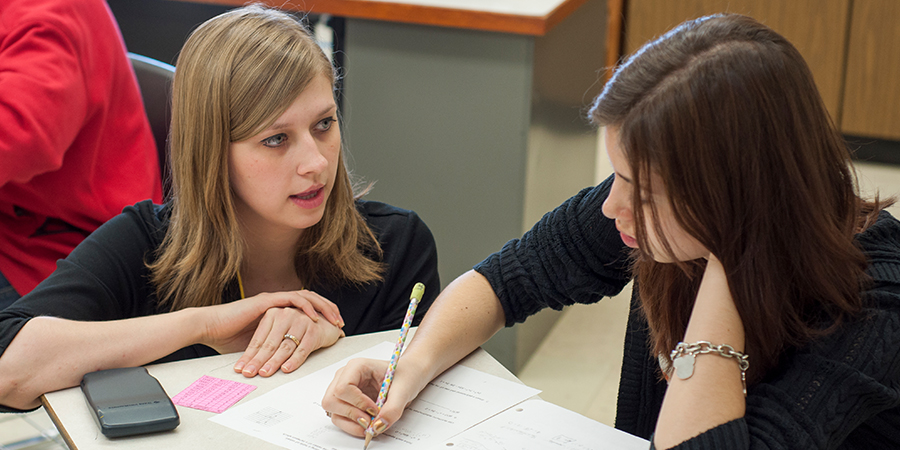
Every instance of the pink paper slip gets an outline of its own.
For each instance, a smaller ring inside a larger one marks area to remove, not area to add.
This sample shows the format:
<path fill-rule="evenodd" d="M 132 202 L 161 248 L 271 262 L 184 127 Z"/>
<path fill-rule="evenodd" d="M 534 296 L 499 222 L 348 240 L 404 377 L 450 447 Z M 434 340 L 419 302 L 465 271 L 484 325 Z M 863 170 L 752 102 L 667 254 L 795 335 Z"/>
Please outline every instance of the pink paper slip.
<path fill-rule="evenodd" d="M 217 413 L 221 413 L 254 390 L 256 386 L 243 383 L 216 378 L 205 375 L 173 397 L 172 401 L 178 405 Z"/>

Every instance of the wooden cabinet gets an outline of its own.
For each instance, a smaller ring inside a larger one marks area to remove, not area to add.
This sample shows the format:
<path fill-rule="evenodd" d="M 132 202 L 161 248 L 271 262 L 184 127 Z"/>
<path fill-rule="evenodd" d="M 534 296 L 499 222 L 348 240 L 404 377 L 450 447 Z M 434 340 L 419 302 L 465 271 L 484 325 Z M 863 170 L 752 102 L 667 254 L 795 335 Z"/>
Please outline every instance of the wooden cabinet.
<path fill-rule="evenodd" d="M 845 134 L 895 140 L 900 140 L 900 62 L 900 24 L 900 2 L 892 0 L 739 0 L 628 0 L 625 14 L 624 51 L 628 55 L 646 42 L 688 19 L 721 12 L 739 13 L 751 16 L 783 35 L 796 46 L 809 65 L 828 111 Z"/>
<path fill-rule="evenodd" d="M 900 3 L 896 0 L 855 0 L 853 4 L 852 20 L 849 35 L 841 127 L 844 134 L 895 140 L 900 140 Z"/>

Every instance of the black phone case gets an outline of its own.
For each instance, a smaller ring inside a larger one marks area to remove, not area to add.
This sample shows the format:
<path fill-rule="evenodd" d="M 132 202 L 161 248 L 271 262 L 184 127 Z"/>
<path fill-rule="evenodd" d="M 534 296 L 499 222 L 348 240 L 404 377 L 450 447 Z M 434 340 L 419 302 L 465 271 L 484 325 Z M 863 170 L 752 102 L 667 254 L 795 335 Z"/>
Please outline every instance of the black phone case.
<path fill-rule="evenodd" d="M 103 370 L 86 374 L 82 379 L 81 388 L 95 419 L 104 435 L 111 438 L 154 432 L 171 430 L 177 427 L 180 421 L 176 408 L 156 378 L 152 376 L 142 367 Z"/>

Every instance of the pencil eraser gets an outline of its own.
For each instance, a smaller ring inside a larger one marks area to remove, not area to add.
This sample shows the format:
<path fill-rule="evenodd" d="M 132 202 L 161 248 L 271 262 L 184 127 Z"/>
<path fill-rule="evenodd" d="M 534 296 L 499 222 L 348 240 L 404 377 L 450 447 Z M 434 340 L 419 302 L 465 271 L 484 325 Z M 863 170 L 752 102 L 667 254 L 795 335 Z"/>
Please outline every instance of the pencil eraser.
<path fill-rule="evenodd" d="M 410 299 L 414 299 L 421 300 L 421 299 L 424 294 L 425 287 L 424 284 L 420 283 L 416 283 L 411 294 Z"/>

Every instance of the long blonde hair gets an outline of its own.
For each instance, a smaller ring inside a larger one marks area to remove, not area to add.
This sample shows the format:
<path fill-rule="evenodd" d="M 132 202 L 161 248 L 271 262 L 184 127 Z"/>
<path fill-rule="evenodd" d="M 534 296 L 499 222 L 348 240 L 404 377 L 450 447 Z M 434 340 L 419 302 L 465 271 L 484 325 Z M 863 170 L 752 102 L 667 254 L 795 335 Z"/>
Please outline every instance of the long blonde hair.
<path fill-rule="evenodd" d="M 221 303 L 222 292 L 238 273 L 244 254 L 244 245 L 235 211 L 228 169 L 228 149 L 230 143 L 248 139 L 272 124 L 316 76 L 326 75 L 334 85 L 335 75 L 333 66 L 302 24 L 287 13 L 257 5 L 251 5 L 226 12 L 205 22 L 190 35 L 178 58 L 173 89 L 171 135 L 172 188 L 171 215 L 168 230 L 154 261 L 148 263 L 159 301 L 173 310 Z M 306 287 L 344 284 L 359 285 L 379 280 L 383 271 L 380 246 L 356 208 L 354 188 L 341 154 L 334 187 L 321 221 L 303 233 L 295 260 L 297 274 Z"/>

